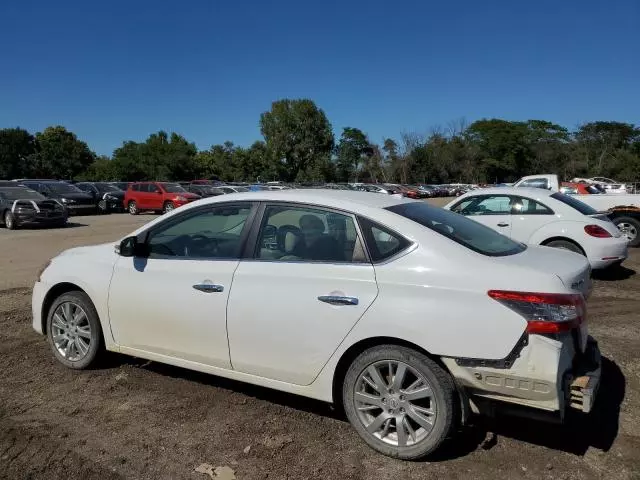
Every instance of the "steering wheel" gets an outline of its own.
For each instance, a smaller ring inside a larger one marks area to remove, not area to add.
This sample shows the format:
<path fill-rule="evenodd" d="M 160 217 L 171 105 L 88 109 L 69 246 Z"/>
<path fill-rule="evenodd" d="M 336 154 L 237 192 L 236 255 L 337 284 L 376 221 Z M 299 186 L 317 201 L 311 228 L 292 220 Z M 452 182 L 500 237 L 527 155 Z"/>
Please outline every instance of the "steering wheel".
<path fill-rule="evenodd" d="M 212 238 L 202 234 L 195 234 L 189 236 L 189 242 L 187 246 L 185 246 L 185 252 L 187 256 L 188 256 L 197 252 L 206 253 L 207 255 L 211 255 L 216 256 L 218 253 L 218 243 L 217 239 Z"/>

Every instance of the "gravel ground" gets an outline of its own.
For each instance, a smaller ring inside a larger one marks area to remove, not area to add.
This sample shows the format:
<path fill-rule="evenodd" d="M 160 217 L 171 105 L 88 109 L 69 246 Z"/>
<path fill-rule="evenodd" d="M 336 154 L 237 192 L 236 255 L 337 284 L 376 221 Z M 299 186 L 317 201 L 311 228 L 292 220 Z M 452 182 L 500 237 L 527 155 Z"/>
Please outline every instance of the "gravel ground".
<path fill-rule="evenodd" d="M 585 417 L 577 416 L 565 427 L 514 419 L 477 419 L 428 462 L 401 462 L 376 454 L 361 441 L 348 423 L 327 404 L 125 356 L 110 355 L 100 368 L 83 372 L 70 371 L 55 362 L 45 340 L 31 330 L 30 289 L 39 267 L 52 256 L 68 247 L 114 241 L 154 217 L 145 215 L 134 217 L 125 214 L 100 217 L 74 217 L 70 229 L 0 231 L 0 455 L 0 478 L 23 479 L 89 478 L 209 479 L 195 470 L 203 464 L 232 469 L 238 479 L 338 479 L 515 478 L 545 479 L 640 478 L 640 275 L 640 250 L 632 251 L 625 268 L 614 277 L 598 277 L 589 305 L 589 323 L 605 357 L 602 385 L 594 413 Z M 222 469 L 216 478 L 230 478 Z"/>

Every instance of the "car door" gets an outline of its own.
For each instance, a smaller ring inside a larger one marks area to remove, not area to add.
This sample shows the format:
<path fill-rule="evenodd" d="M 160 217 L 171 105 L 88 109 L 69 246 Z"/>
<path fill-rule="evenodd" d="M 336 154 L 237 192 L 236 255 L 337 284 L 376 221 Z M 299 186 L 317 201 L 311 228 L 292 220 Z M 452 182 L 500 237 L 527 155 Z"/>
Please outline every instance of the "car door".
<path fill-rule="evenodd" d="M 117 344 L 133 354 L 138 350 L 224 368 L 230 368 L 226 326 L 226 309 L 233 276 L 254 210 L 250 202 L 234 204 L 206 205 L 172 217 L 154 226 L 150 230 L 139 236 L 139 240 L 147 251 L 143 257 L 119 257 L 115 265 L 109 292 L 109 316 L 112 333 Z"/>
<path fill-rule="evenodd" d="M 151 182 L 148 186 L 148 190 L 147 197 L 149 206 L 148 208 L 155 210 L 162 210 L 164 201 L 163 200 L 164 196 L 162 191 L 159 186 Z"/>
<path fill-rule="evenodd" d="M 534 200 L 530 198 L 517 196 L 519 197 L 512 197 L 511 234 L 511 238 L 518 241 L 527 243 L 533 234 L 542 227 L 547 224 L 555 221 L 554 211 L 539 201 Z"/>
<path fill-rule="evenodd" d="M 290 204 L 268 204 L 263 207 L 262 222 L 255 224 L 251 243 L 255 246 L 250 258 L 242 259 L 235 273 L 228 308 L 228 332 L 232 365 L 238 371 L 298 385 L 308 385 L 314 380 L 337 347 L 375 299 L 378 291 L 372 264 L 366 260 L 354 217 L 347 213 L 309 206 Z"/>
<path fill-rule="evenodd" d="M 511 196 L 503 194 L 489 194 L 485 195 L 477 195 L 468 197 L 462 200 L 451 208 L 452 211 L 462 214 L 499 232 L 507 236 L 511 236 Z"/>

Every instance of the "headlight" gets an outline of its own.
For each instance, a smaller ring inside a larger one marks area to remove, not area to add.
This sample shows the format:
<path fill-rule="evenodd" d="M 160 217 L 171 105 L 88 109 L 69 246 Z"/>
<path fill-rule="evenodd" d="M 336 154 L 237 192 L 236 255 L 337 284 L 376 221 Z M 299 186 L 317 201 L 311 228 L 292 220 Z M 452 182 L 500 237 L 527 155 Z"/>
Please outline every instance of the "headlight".
<path fill-rule="evenodd" d="M 104 199 L 107 200 L 116 200 L 118 199 L 114 196 L 107 194 L 105 194 Z"/>
<path fill-rule="evenodd" d="M 177 196 L 175 199 L 175 200 L 183 202 L 186 202 L 187 200 L 188 199 L 182 196 Z"/>
<path fill-rule="evenodd" d="M 66 204 L 71 204 L 75 203 L 75 200 L 72 199 L 62 198 L 61 201 Z"/>

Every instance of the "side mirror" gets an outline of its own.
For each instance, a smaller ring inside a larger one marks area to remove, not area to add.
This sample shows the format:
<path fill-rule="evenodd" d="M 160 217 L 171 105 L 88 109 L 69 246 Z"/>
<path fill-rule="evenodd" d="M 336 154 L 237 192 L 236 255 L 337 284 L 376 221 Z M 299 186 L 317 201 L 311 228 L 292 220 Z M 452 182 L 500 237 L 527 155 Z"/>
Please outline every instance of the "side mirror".
<path fill-rule="evenodd" d="M 148 245 L 143 243 L 139 243 L 136 236 L 132 236 L 124 239 L 119 244 L 115 246 L 115 252 L 121 256 L 126 257 L 140 257 L 144 258 L 149 256 L 149 249 Z"/>

